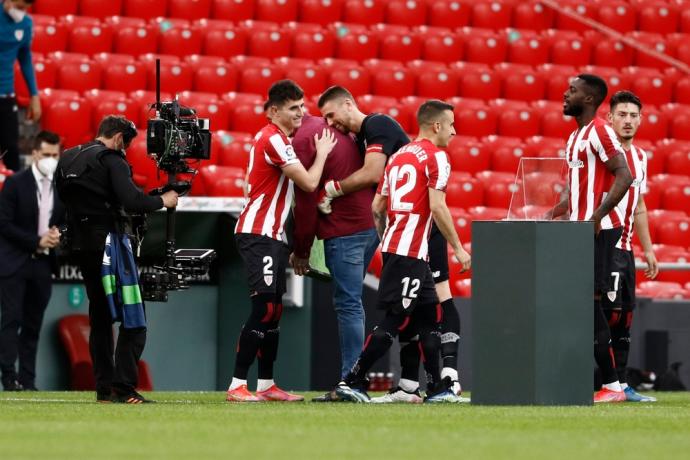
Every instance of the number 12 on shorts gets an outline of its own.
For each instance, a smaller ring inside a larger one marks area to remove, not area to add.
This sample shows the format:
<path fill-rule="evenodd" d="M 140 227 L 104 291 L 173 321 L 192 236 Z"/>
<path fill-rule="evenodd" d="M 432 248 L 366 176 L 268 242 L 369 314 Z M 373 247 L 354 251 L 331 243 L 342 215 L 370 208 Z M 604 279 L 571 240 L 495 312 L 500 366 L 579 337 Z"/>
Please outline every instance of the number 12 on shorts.
<path fill-rule="evenodd" d="M 402 302 L 403 308 L 407 309 L 411 304 L 412 300 L 416 298 L 421 284 L 420 280 L 416 278 L 412 279 L 409 277 L 404 277 L 401 282 L 402 286 Z"/>

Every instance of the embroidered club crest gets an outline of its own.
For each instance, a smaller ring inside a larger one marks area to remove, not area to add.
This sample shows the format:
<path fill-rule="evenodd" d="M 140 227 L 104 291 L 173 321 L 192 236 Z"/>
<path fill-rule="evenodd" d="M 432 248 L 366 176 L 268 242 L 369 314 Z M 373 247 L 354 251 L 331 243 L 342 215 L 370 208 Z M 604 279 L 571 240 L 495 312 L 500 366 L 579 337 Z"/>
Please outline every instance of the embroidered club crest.
<path fill-rule="evenodd" d="M 273 275 L 264 275 L 264 281 L 267 286 L 270 286 L 273 282 Z"/>
<path fill-rule="evenodd" d="M 412 299 L 408 298 L 403 298 L 402 301 L 403 308 L 406 309 L 411 305 Z"/>
<path fill-rule="evenodd" d="M 21 42 L 24 36 L 24 30 L 20 29 L 14 31 L 14 34 L 17 41 Z"/>

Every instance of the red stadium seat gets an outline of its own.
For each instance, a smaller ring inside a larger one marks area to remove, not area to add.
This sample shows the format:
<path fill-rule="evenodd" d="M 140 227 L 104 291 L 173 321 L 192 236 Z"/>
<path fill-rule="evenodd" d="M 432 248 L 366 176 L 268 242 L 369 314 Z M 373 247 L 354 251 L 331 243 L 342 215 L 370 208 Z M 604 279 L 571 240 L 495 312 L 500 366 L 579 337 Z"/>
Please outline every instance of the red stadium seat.
<path fill-rule="evenodd" d="M 681 220 L 675 220 L 659 223 L 656 229 L 656 237 L 655 241 L 662 244 L 681 246 L 684 248 L 690 248 L 690 220 L 686 219 Z"/>
<path fill-rule="evenodd" d="M 660 105 L 672 101 L 673 93 L 673 87 L 671 83 L 660 76 L 641 76 L 632 79 L 632 86 L 631 90 L 643 101 L 645 105 Z"/>
<path fill-rule="evenodd" d="M 417 88 L 416 95 L 424 97 L 442 99 L 448 99 L 458 94 L 458 75 L 447 70 L 431 70 L 422 73 L 417 77 L 416 88 Z"/>
<path fill-rule="evenodd" d="M 168 8 L 168 16 L 172 17 L 190 19 L 198 19 L 210 17 L 212 0 L 168 0 L 169 3 Z"/>
<path fill-rule="evenodd" d="M 101 87 L 102 71 L 100 65 L 94 62 L 69 62 L 60 64 L 57 74 L 57 86 L 62 89 L 69 89 L 81 92 L 89 89 Z"/>
<path fill-rule="evenodd" d="M 687 149 L 672 151 L 666 158 L 666 166 L 665 171 L 670 174 L 685 175 L 690 176 L 690 151 Z"/>
<path fill-rule="evenodd" d="M 683 186 L 673 186 L 664 190 L 662 197 L 662 208 L 670 210 L 677 210 L 689 213 L 690 211 L 690 185 Z"/>
<path fill-rule="evenodd" d="M 287 33 L 279 31 L 257 31 L 250 34 L 248 38 L 248 53 L 253 56 L 257 56 L 270 58 L 274 58 L 284 56 L 290 56 L 291 44 L 291 38 Z"/>
<path fill-rule="evenodd" d="M 42 128 L 48 130 L 58 133 L 64 140 L 63 147 L 68 148 L 80 144 L 88 140 L 92 137 L 91 117 L 91 106 L 85 99 L 77 98 L 71 98 L 67 99 L 58 99 L 53 101 L 49 104 L 43 104 Z"/>
<path fill-rule="evenodd" d="M 158 28 L 153 26 L 144 26 L 146 27 L 134 26 L 130 27 L 126 26 L 118 29 L 114 38 L 114 51 L 117 53 L 128 54 L 136 56 L 149 53 L 155 53 L 158 48 Z"/>
<path fill-rule="evenodd" d="M 471 3 L 452 0 L 450 1 L 442 1 L 432 2 L 429 4 L 428 19 L 429 26 L 444 27 L 454 29 L 461 27 L 469 26 L 472 13 L 472 7 Z"/>
<path fill-rule="evenodd" d="M 624 67 L 632 64 L 633 56 L 633 49 L 618 40 L 607 39 L 598 42 L 594 47 L 593 52 L 592 61 L 595 65 L 615 67 Z"/>
<path fill-rule="evenodd" d="M 670 54 L 674 53 L 673 47 L 668 44 L 663 35 L 645 32 L 633 32 L 627 35 L 637 43 L 659 53 Z M 639 50 L 634 50 L 633 55 L 633 64 L 640 67 L 654 67 L 660 69 L 664 69 L 668 67 L 668 64 L 650 55 Z"/>
<path fill-rule="evenodd" d="M 501 80 L 489 69 L 477 71 L 463 72 L 460 78 L 459 95 L 465 97 L 478 98 L 488 100 L 497 98 L 501 96 Z"/>
<path fill-rule="evenodd" d="M 582 73 L 592 73 L 601 76 L 606 82 L 608 86 L 608 94 L 611 95 L 620 90 L 629 90 L 631 85 L 631 76 L 617 68 L 612 67 L 592 66 L 585 66 L 580 69 Z"/>
<path fill-rule="evenodd" d="M 104 101 L 126 101 L 127 97 L 126 93 L 121 91 L 113 90 L 91 89 L 83 93 L 83 98 L 90 102 L 92 106 Z"/>
<path fill-rule="evenodd" d="M 554 13 L 552 9 L 538 2 L 521 2 L 516 5 L 513 11 L 513 27 L 520 29 L 544 30 L 552 27 L 554 20 Z"/>
<path fill-rule="evenodd" d="M 137 61 L 135 57 L 127 54 L 111 53 L 101 52 L 103 53 L 97 53 L 92 56 L 93 60 L 99 63 L 103 67 L 104 65 L 108 65 L 112 63 L 133 63 Z"/>
<path fill-rule="evenodd" d="M 231 109 L 225 102 L 217 100 L 218 101 L 206 101 L 190 102 L 188 105 L 195 109 L 199 117 L 209 119 L 211 130 L 225 130 L 229 128 L 231 123 Z"/>
<path fill-rule="evenodd" d="M 238 86 L 238 73 L 235 68 L 227 65 L 217 65 L 207 66 L 201 65 L 196 68 L 194 75 L 194 90 L 198 91 L 216 93 L 223 93 L 236 90 Z"/>
<path fill-rule="evenodd" d="M 524 148 L 526 157 L 554 158 L 558 157 L 565 158 L 565 149 L 566 139 L 562 138 L 539 136 L 533 136 L 526 139 Z"/>
<path fill-rule="evenodd" d="M 32 11 L 38 14 L 53 16 L 58 17 L 73 14 L 77 14 L 78 8 L 79 0 L 42 0 L 35 2 L 32 6 Z"/>
<path fill-rule="evenodd" d="M 273 60 L 273 64 L 274 64 L 280 69 L 284 72 L 293 69 L 300 69 L 313 68 L 316 64 L 312 59 L 292 57 L 281 57 Z"/>
<path fill-rule="evenodd" d="M 523 109 L 517 110 L 509 109 L 501 112 L 498 117 L 498 134 L 502 136 L 527 137 L 540 134 L 540 121 L 539 117 L 535 115 L 531 109 Z"/>
<path fill-rule="evenodd" d="M 687 220 L 687 214 L 682 211 L 678 211 L 659 209 L 648 210 L 648 218 L 650 233 L 652 237 L 652 241 L 656 241 L 656 234 L 658 229 L 663 223 L 670 222 L 683 221 Z"/>
<path fill-rule="evenodd" d="M 595 18 L 598 4 L 594 5 L 576 0 L 559 1 L 560 6 L 566 10 L 577 15 L 589 18 Z M 589 26 L 567 15 L 559 10 L 555 19 L 555 28 L 562 30 L 571 30 L 583 32 L 589 30 Z"/>
<path fill-rule="evenodd" d="M 525 151 L 522 145 L 505 145 L 503 146 L 499 146 L 491 151 L 491 169 L 494 171 L 500 171 L 513 173 L 517 172 L 519 163 L 525 152 Z"/>
<path fill-rule="evenodd" d="M 579 38 L 571 38 L 561 37 L 554 40 L 551 47 L 551 62 L 555 64 L 574 66 L 582 66 L 590 63 L 592 52 L 590 44 Z"/>
<path fill-rule="evenodd" d="M 335 38 L 329 31 L 320 31 L 318 32 L 297 32 L 293 38 L 292 47 L 292 56 L 300 58 L 320 59 L 334 56 L 335 46 Z"/>
<path fill-rule="evenodd" d="M 224 29 L 208 29 L 203 32 L 202 46 L 202 50 L 205 55 L 219 56 L 227 58 L 237 55 L 244 55 L 247 49 L 247 33 L 244 29 L 234 28 L 225 30 Z"/>
<path fill-rule="evenodd" d="M 195 54 L 200 54 L 202 49 L 202 36 L 199 30 L 195 28 L 172 27 L 166 31 L 161 31 L 159 38 L 159 44 L 158 49 L 159 53 L 165 54 L 176 55 L 182 57 Z"/>
<path fill-rule="evenodd" d="M 513 194 L 517 187 L 514 183 L 498 182 L 489 184 L 485 189 L 485 199 L 484 204 L 486 207 L 508 209 L 509 208 L 513 197 Z"/>
<path fill-rule="evenodd" d="M 312 23 L 326 26 L 330 24 L 341 20 L 342 16 L 344 0 L 301 0 L 298 13 L 300 23 Z"/>
<path fill-rule="evenodd" d="M 494 64 L 504 62 L 507 56 L 507 43 L 504 36 L 496 34 L 492 36 L 472 36 L 471 34 L 465 38 L 465 60 L 472 62 L 476 62 L 490 64 Z"/>
<path fill-rule="evenodd" d="M 679 21 L 679 13 L 677 9 L 667 2 L 646 2 L 639 12 L 639 22 L 638 24 L 639 30 L 667 34 L 678 31 Z"/>
<path fill-rule="evenodd" d="M 160 68 L 160 80 L 161 88 L 172 93 L 178 93 L 187 90 L 192 87 L 193 79 L 192 69 L 185 63 L 165 63 L 161 61 Z M 156 86 L 155 66 L 150 66 L 147 70 L 147 88 L 150 90 L 155 90 Z"/>
<path fill-rule="evenodd" d="M 113 33 L 110 27 L 101 25 L 102 26 L 78 26 L 73 28 L 70 32 L 68 43 L 68 48 L 70 52 L 90 54 L 94 54 L 102 52 L 111 52 L 113 47 Z"/>
<path fill-rule="evenodd" d="M 268 121 L 265 113 L 263 109 L 263 102 L 256 102 L 258 103 L 239 104 L 234 107 L 233 118 L 230 128 L 235 131 L 250 133 L 252 136 L 258 132 Z"/>
<path fill-rule="evenodd" d="M 253 145 L 253 138 L 250 134 L 231 131 L 214 131 L 214 138 L 213 142 L 220 143 L 222 149 L 217 163 L 222 166 L 229 166 L 238 168 L 247 169 L 248 165 L 250 151 Z"/>
<path fill-rule="evenodd" d="M 297 67 L 288 69 L 285 74 L 285 77 L 294 81 L 300 86 L 307 95 L 321 94 L 327 87 L 328 77 L 327 72 L 315 65 L 308 67 Z"/>
<path fill-rule="evenodd" d="M 645 139 L 655 141 L 666 138 L 669 130 L 668 127 L 668 119 L 664 114 L 653 107 L 645 106 L 643 109 L 643 119 L 635 139 Z M 639 95 L 640 94 L 633 90 L 635 92 Z"/>
<path fill-rule="evenodd" d="M 414 93 L 415 80 L 413 74 L 410 70 L 403 67 L 392 68 L 386 65 L 382 65 L 372 72 L 371 90 L 372 94 L 400 98 Z"/>
<path fill-rule="evenodd" d="M 473 220 L 501 220 L 506 218 L 508 214 L 508 209 L 502 208 L 496 208 L 481 206 L 475 206 L 467 209 Z"/>
<path fill-rule="evenodd" d="M 497 1 L 490 2 L 475 2 L 472 13 L 472 26 L 475 27 L 495 29 L 503 29 L 511 26 L 512 10 L 512 4 Z"/>
<path fill-rule="evenodd" d="M 619 32 L 623 33 L 636 30 L 637 20 L 637 10 L 627 2 L 614 0 L 610 1 L 603 2 L 597 10 L 597 20 L 609 27 Z"/>
<path fill-rule="evenodd" d="M 557 101 L 562 102 L 564 93 L 568 88 L 570 79 L 576 76 L 578 73 L 575 68 L 571 66 L 552 64 L 547 63 L 535 67 L 536 69 L 546 80 L 545 98 L 551 101 Z"/>
<path fill-rule="evenodd" d="M 447 149 L 448 154 L 453 171 L 463 171 L 473 174 L 477 172 L 489 169 L 491 160 L 490 153 L 482 148 L 481 144 L 477 141 L 471 142 L 462 142 L 458 140 L 456 135 L 451 141 Z M 458 124 L 456 119 L 456 125 Z"/>
<path fill-rule="evenodd" d="M 51 59 L 37 59 L 34 54 L 34 70 L 37 84 L 39 88 L 52 88 L 56 87 L 57 77 L 57 66 Z M 22 74 L 18 65 L 15 65 L 15 88 L 17 93 L 20 93 L 19 87 L 24 89 L 23 94 L 28 98 L 28 91 Z"/>
<path fill-rule="evenodd" d="M 120 16 L 108 16 L 102 19 L 103 23 L 108 25 L 115 30 L 124 27 L 144 27 L 147 25 L 147 21 L 141 18 Z"/>
<path fill-rule="evenodd" d="M 511 184 L 515 182 L 515 174 L 506 172 L 501 172 L 489 170 L 481 171 L 475 174 L 475 178 L 481 182 L 486 189 L 490 184 L 499 182 L 504 183 Z"/>
<path fill-rule="evenodd" d="M 457 180 L 449 180 L 446 191 L 446 199 L 447 205 L 466 209 L 475 206 L 480 206 L 483 204 L 484 196 L 483 186 L 478 180 L 469 178 L 464 178 Z"/>
<path fill-rule="evenodd" d="M 565 138 L 571 134 L 577 127 L 572 117 L 564 115 L 562 112 L 548 112 L 543 115 L 541 121 L 541 135 L 548 137 L 558 137 Z"/>
<path fill-rule="evenodd" d="M 391 59 L 405 62 L 421 58 L 422 51 L 422 42 L 419 37 L 410 33 L 405 34 L 390 34 L 380 39 L 380 59 Z"/>
<path fill-rule="evenodd" d="M 455 106 L 455 127 L 458 135 L 467 135 L 480 137 L 495 134 L 497 129 L 497 114 L 487 107 L 479 109 L 472 107 Z"/>
<path fill-rule="evenodd" d="M 272 84 L 283 76 L 283 72 L 274 65 L 254 66 L 244 68 L 240 70 L 239 79 L 239 91 L 247 93 L 251 93 L 265 95 Z"/>
<path fill-rule="evenodd" d="M 639 285 L 637 292 L 637 297 L 648 297 L 658 299 L 682 299 L 688 297 L 688 292 L 683 289 L 681 284 L 676 282 L 652 281 L 642 281 Z"/>
<path fill-rule="evenodd" d="M 148 19 L 159 17 L 165 17 L 167 13 L 168 0 L 124 0 L 123 15 L 143 18 Z"/>
<path fill-rule="evenodd" d="M 379 40 L 376 34 L 368 32 L 351 32 L 347 31 L 337 35 L 335 57 L 342 59 L 347 59 L 360 60 L 370 59 L 378 57 Z"/>
<path fill-rule="evenodd" d="M 456 35 L 446 33 L 446 34 L 427 37 L 423 40 L 422 59 L 429 61 L 446 62 L 452 62 L 461 61 L 463 57 L 464 47 L 463 43 L 460 37 Z"/>
<path fill-rule="evenodd" d="M 113 63 L 108 65 L 108 71 L 103 74 L 103 78 L 102 87 L 105 89 L 122 91 L 127 93 L 146 88 L 147 82 L 147 72 L 145 66 L 141 63 L 134 62 L 132 63 Z"/>
<path fill-rule="evenodd" d="M 232 21 L 238 21 L 250 19 L 254 18 L 255 6 L 255 0 L 214 0 L 212 6 L 211 18 Z"/>
<path fill-rule="evenodd" d="M 35 24 L 33 30 L 32 51 L 40 53 L 48 53 L 56 51 L 63 51 L 67 49 L 68 39 L 68 29 L 62 24 Z"/>
<path fill-rule="evenodd" d="M 124 100 L 102 100 L 102 101 L 93 101 L 92 122 L 92 126 L 96 129 L 104 117 L 108 115 L 120 115 L 124 116 L 129 120 L 138 125 L 140 124 L 139 118 L 141 112 L 140 108 L 137 104 Z"/>
<path fill-rule="evenodd" d="M 94 17 L 102 19 L 113 16 L 117 16 L 121 15 L 123 0 L 79 0 L 79 14 L 83 16 Z"/>
<path fill-rule="evenodd" d="M 451 285 L 452 294 L 454 297 L 471 298 L 471 279 L 462 279 L 454 281 L 456 282 Z"/>
<path fill-rule="evenodd" d="M 343 16 L 343 22 L 356 24 L 371 25 L 385 22 L 384 21 L 386 8 L 386 4 L 384 1 L 376 0 L 347 0 L 344 7 Z"/>
<path fill-rule="evenodd" d="M 368 69 L 361 67 L 356 68 L 335 68 L 331 70 L 329 77 L 329 85 L 339 85 L 348 89 L 355 97 L 371 93 L 371 77 Z"/>
<path fill-rule="evenodd" d="M 200 175 L 206 189 L 210 196 L 231 196 L 242 197 L 244 194 L 244 182 L 245 172 L 243 169 L 226 166 L 208 165 L 210 166 L 203 166 L 200 170 Z"/>
<path fill-rule="evenodd" d="M 255 19 L 262 21 L 268 21 L 278 23 L 284 23 L 290 21 L 296 21 L 298 17 L 299 4 L 297 0 L 256 0 L 255 9 Z"/>
<path fill-rule="evenodd" d="M 527 72 L 515 72 L 505 78 L 503 82 L 503 97 L 507 99 L 516 100 L 530 101 L 543 99 L 545 95 L 545 82 L 539 73 L 532 71 Z"/>
<path fill-rule="evenodd" d="M 517 39 L 509 40 L 507 58 L 508 62 L 528 64 L 535 66 L 543 63 L 548 62 L 550 49 L 547 41 L 537 35 L 522 34 Z"/>
<path fill-rule="evenodd" d="M 387 2 L 385 18 L 385 23 L 394 24 L 400 24 L 409 26 L 413 26 L 426 24 L 427 3 L 422 0 L 392 0 Z"/>
<path fill-rule="evenodd" d="M 676 114 L 670 123 L 670 137 L 675 139 L 690 140 L 690 112 L 684 111 Z"/>
<path fill-rule="evenodd" d="M 690 104 L 690 76 L 686 76 L 678 80 L 675 85 L 674 92 L 674 101 L 681 104 Z"/>

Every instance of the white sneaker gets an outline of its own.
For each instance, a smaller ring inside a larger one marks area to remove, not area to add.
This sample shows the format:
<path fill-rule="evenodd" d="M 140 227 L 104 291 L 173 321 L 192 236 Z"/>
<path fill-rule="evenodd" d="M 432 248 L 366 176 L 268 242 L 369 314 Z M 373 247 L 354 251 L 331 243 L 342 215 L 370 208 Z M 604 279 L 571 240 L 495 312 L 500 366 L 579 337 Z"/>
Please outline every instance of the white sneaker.
<path fill-rule="evenodd" d="M 424 402 L 418 389 L 413 392 L 408 392 L 398 387 L 392 389 L 386 394 L 382 396 L 378 397 L 371 398 L 371 403 L 421 403 Z"/>

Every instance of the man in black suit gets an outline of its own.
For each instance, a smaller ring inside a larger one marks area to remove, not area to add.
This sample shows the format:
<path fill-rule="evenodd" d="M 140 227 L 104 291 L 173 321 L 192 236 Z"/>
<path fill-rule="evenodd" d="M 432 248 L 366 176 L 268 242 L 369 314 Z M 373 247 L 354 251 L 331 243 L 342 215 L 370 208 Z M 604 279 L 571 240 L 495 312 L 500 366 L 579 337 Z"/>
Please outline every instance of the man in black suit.
<path fill-rule="evenodd" d="M 0 194 L 0 366 L 3 388 L 10 391 L 35 390 L 35 367 L 37 347 L 43 316 L 51 294 L 52 274 L 55 258 L 54 248 L 59 244 L 60 234 L 58 228 L 64 218 L 64 208 L 54 190 L 53 177 L 60 153 L 60 139 L 56 134 L 43 130 L 34 139 L 31 167 L 8 177 Z M 20 363 L 18 373 L 15 367 L 16 360 Z"/>

